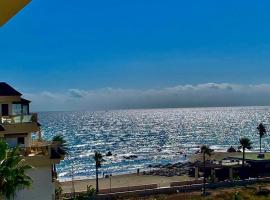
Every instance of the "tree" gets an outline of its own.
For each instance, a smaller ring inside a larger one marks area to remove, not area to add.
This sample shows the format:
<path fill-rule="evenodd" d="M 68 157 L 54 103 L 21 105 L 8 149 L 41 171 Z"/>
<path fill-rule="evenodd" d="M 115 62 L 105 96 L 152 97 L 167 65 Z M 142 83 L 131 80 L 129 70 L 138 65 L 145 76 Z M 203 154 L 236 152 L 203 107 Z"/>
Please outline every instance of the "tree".
<path fill-rule="evenodd" d="M 58 134 L 60 135 L 57 135 L 52 138 L 52 142 L 54 142 L 58 144 L 57 152 L 63 155 L 67 155 L 69 150 L 68 147 L 68 145 L 62 134 Z M 53 164 L 53 170 L 55 173 L 56 179 L 57 177 L 57 173 L 55 172 L 57 172 L 56 168 L 56 164 Z"/>
<path fill-rule="evenodd" d="M 93 187 L 92 189 L 92 185 L 88 186 L 87 184 L 87 189 L 86 193 L 84 193 L 80 194 L 73 199 L 76 200 L 95 200 L 96 198 L 96 191 Z"/>
<path fill-rule="evenodd" d="M 260 154 L 261 152 L 261 142 L 262 136 L 263 138 L 266 134 L 266 128 L 265 127 L 261 122 L 257 128 L 259 134 L 260 140 Z"/>
<path fill-rule="evenodd" d="M 54 136 L 52 140 L 53 142 L 57 142 L 59 144 L 59 148 L 60 148 L 62 154 L 68 154 L 69 148 L 68 150 L 68 146 L 66 140 L 65 140 L 63 135 L 59 134 L 59 135 Z"/>
<path fill-rule="evenodd" d="M 242 158 L 242 167 L 244 167 L 245 159 L 245 151 L 246 149 L 250 149 L 252 148 L 252 144 L 249 138 L 244 137 L 239 140 L 240 143 L 240 147 L 238 148 L 242 148 L 243 157 Z"/>
<path fill-rule="evenodd" d="M 98 169 L 101 168 L 102 162 L 104 161 L 103 156 L 100 152 L 96 151 L 95 152 L 94 157 L 93 157 L 95 161 L 96 175 L 96 193 L 100 192 L 99 191 L 99 187 L 98 176 Z"/>
<path fill-rule="evenodd" d="M 31 186 L 32 182 L 31 178 L 25 174 L 27 171 L 32 168 L 30 165 L 25 165 L 24 162 L 23 158 L 19 155 L 19 148 L 9 149 L 7 144 L 4 141 L 0 140 L 0 199 L 4 198 L 5 199 L 12 199 L 16 196 L 16 192 L 20 190 L 28 188 Z"/>
<path fill-rule="evenodd" d="M 209 146 L 204 145 L 202 146 L 201 147 L 201 153 L 203 154 L 203 158 L 204 172 L 203 188 L 203 193 L 205 196 L 206 192 L 206 176 L 205 178 L 206 170 L 206 155 L 211 156 L 211 155 L 213 151 L 213 150 L 208 147 Z"/>

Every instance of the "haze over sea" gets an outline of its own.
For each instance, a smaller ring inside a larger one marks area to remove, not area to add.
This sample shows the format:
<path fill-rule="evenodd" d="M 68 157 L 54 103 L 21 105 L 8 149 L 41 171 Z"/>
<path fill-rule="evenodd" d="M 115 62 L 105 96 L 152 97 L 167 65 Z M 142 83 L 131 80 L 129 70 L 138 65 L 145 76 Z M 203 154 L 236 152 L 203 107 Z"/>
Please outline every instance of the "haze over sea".
<path fill-rule="evenodd" d="M 109 174 L 117 174 L 135 172 L 137 168 L 146 169 L 149 164 L 162 164 L 173 163 L 181 161 L 185 162 L 189 156 L 198 150 L 200 145 L 206 144 L 217 150 L 225 150 L 231 146 L 238 147 L 239 138 L 243 136 L 247 136 L 251 138 L 255 150 L 258 148 L 259 140 L 256 130 L 258 123 L 263 122 L 268 127 L 270 120 L 270 107 L 223 107 L 221 108 L 201 108 L 167 109 L 131 110 L 99 111 L 97 112 L 86 111 L 74 112 L 45 112 L 39 113 L 39 118 L 42 125 L 43 134 L 46 139 L 51 139 L 53 135 L 61 133 L 64 135 L 68 143 L 70 154 L 58 167 L 59 176 L 62 180 L 71 178 L 73 173 L 76 179 L 94 177 L 95 170 L 94 163 L 92 156 L 95 150 L 98 150 L 105 154 L 109 151 L 113 152 L 113 157 L 106 157 L 101 172 Z M 263 149 L 269 150 L 270 139 L 268 136 L 262 140 Z M 124 156 L 129 156 L 134 155 L 138 158 L 130 159 L 125 159 Z M 72 165 L 74 168 L 72 173 Z"/>

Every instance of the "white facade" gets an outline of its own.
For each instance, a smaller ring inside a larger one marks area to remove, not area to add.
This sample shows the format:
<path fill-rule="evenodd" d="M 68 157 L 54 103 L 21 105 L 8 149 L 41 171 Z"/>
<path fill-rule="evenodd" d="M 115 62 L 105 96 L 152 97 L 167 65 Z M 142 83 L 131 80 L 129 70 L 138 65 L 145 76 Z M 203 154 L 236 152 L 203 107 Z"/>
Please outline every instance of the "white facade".
<path fill-rule="evenodd" d="M 41 134 L 39 134 L 39 138 L 36 140 L 32 138 L 32 134 L 40 133 L 40 125 L 38 122 L 38 117 L 36 113 L 29 113 L 29 107 L 30 101 L 22 98 L 22 94 L 17 91 L 6 83 L 0 82 L 0 139 L 5 140 L 10 147 L 14 147 L 18 146 L 22 148 L 20 150 L 26 164 L 35 167 L 27 172 L 33 181 L 32 186 L 28 189 L 18 191 L 15 198 L 17 200 L 55 200 L 55 184 L 56 172 L 53 172 L 52 167 L 55 164 L 59 164 L 60 160 L 62 160 L 64 155 L 58 152 L 58 144 L 53 144 L 42 139 Z"/>
<path fill-rule="evenodd" d="M 28 172 L 28 175 L 32 178 L 33 182 L 33 183 L 30 189 L 27 189 L 19 191 L 16 195 L 15 200 L 53 200 L 56 198 L 54 197 L 55 191 L 55 184 L 52 180 L 52 176 L 51 167 L 49 166 L 47 167 L 40 167 L 32 169 Z"/>

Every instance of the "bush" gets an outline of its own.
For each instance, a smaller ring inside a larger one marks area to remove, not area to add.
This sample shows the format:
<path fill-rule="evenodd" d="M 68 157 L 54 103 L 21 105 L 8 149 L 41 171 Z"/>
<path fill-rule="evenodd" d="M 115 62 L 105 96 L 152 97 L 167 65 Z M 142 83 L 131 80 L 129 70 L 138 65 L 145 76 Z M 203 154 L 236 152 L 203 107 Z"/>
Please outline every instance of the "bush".
<path fill-rule="evenodd" d="M 96 191 L 94 187 L 93 189 L 91 185 L 89 186 L 87 186 L 87 192 L 83 194 L 81 194 L 75 197 L 74 200 L 93 200 L 95 199 Z"/>

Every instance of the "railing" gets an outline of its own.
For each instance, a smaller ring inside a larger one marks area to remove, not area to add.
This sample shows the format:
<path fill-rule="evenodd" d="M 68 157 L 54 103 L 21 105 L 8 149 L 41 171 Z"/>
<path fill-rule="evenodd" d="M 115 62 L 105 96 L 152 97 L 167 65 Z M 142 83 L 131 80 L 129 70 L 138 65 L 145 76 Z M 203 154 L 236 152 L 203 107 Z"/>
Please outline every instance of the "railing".
<path fill-rule="evenodd" d="M 43 140 L 32 140 L 31 142 L 31 146 L 36 147 L 41 147 L 48 146 L 52 145 L 52 142 L 47 141 Z"/>
<path fill-rule="evenodd" d="M 133 196 L 138 197 L 142 197 L 161 194 L 167 194 L 184 193 L 188 193 L 197 191 L 201 191 L 203 184 L 193 184 L 189 185 L 185 185 L 170 187 L 164 187 L 144 189 L 136 190 L 139 189 L 135 187 L 134 191 L 129 189 L 124 191 L 119 192 L 105 193 L 101 193 L 97 195 L 95 199 L 99 200 L 103 200 L 121 198 L 126 199 L 129 197 Z M 266 177 L 264 178 L 257 178 L 244 180 L 234 181 L 228 181 L 213 183 L 208 183 L 206 184 L 206 188 L 210 189 L 227 188 L 239 186 L 245 186 L 255 184 L 259 184 L 268 183 L 270 182 L 270 178 Z M 61 196 L 71 199 L 73 193 L 65 193 Z M 76 195 L 83 194 L 85 194 L 85 192 L 76 192 Z"/>
<path fill-rule="evenodd" d="M 31 113 L 33 114 L 25 115 L 18 115 L 4 116 L 0 117 L 0 124 L 15 124 L 26 123 L 37 122 L 37 113 Z"/>
<path fill-rule="evenodd" d="M 49 150 L 48 146 L 44 146 L 46 147 L 28 147 L 20 148 L 20 152 L 23 156 L 27 156 L 42 155 L 49 155 Z"/>
<path fill-rule="evenodd" d="M 21 153 L 23 156 L 27 156 L 42 155 L 50 156 L 51 152 L 51 145 L 53 145 L 49 142 L 43 141 L 32 141 L 31 145 L 30 147 L 26 147 L 20 148 Z"/>
<path fill-rule="evenodd" d="M 59 144 L 55 142 L 51 142 L 43 141 L 33 140 L 30 147 L 26 147 L 20 148 L 20 151 L 21 155 L 26 156 L 34 156 L 38 155 L 47 156 L 51 158 L 49 159 L 63 159 L 64 157 L 64 156 L 60 150 L 59 152 Z"/>

